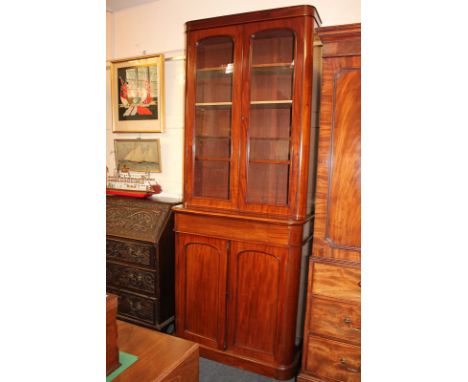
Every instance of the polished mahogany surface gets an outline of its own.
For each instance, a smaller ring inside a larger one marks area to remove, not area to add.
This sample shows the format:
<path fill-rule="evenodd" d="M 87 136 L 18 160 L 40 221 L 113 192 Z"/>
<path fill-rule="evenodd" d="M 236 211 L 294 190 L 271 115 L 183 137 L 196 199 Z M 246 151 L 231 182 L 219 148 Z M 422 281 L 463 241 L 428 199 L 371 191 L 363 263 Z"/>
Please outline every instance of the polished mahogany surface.
<path fill-rule="evenodd" d="M 307 297 L 307 309 L 304 333 L 303 360 L 298 382 L 313 381 L 355 382 L 360 381 L 361 371 L 360 363 L 361 297 L 361 274 L 360 270 L 361 248 L 361 111 L 360 23 L 333 27 L 319 28 L 318 34 L 323 44 L 323 63 L 316 195 L 315 202 L 315 221 L 312 256 L 309 266 L 309 275 Z"/>
<path fill-rule="evenodd" d="M 187 57 L 185 161 L 185 208 L 197 207 L 287 216 L 297 219 L 305 218 L 309 184 L 308 177 L 312 167 L 311 159 L 311 109 L 313 105 L 312 64 L 313 59 L 312 50 L 313 32 L 318 16 L 314 8 L 309 6 L 255 12 L 254 21 L 243 22 L 253 17 L 251 13 L 197 21 L 188 23 L 187 46 Z"/>
<path fill-rule="evenodd" d="M 318 87 L 313 76 L 313 52 L 314 28 L 318 26 L 318 14 L 312 6 L 297 6 L 187 22 L 187 68 L 185 119 L 184 206 L 174 209 L 176 241 L 176 335 L 199 342 L 201 355 L 214 360 L 279 379 L 289 379 L 295 375 L 299 366 L 299 348 L 302 311 L 298 301 L 301 287 L 305 284 L 306 257 L 310 243 L 313 214 L 312 198 L 314 185 L 313 174 L 315 151 L 312 111 L 318 109 Z"/>
<path fill-rule="evenodd" d="M 119 342 L 118 340 L 120 350 L 138 357 L 138 360 L 116 377 L 113 381 L 118 382 L 195 382 L 199 382 L 199 345 L 195 343 L 172 336 L 154 331 L 121 321 L 117 321 L 118 328 Z"/>

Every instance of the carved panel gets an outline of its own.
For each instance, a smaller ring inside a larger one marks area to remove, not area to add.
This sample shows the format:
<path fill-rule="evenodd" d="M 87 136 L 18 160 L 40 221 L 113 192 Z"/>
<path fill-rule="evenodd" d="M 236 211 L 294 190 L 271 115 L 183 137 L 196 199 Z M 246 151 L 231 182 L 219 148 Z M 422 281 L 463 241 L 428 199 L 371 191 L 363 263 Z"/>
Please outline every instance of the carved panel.
<path fill-rule="evenodd" d="M 106 253 L 108 259 L 113 259 L 131 262 L 133 263 L 150 266 L 153 262 L 153 256 L 154 248 L 148 245 L 144 245 L 136 243 L 116 241 L 107 239 L 106 242 Z"/>
<path fill-rule="evenodd" d="M 108 285 L 112 285 L 116 287 L 130 288 L 144 292 L 154 293 L 159 295 L 159 291 L 157 290 L 155 273 L 121 265 L 108 262 L 106 271 L 107 283 Z"/>
<path fill-rule="evenodd" d="M 127 198 L 107 198 L 106 213 L 106 231 L 107 235 L 127 238 L 155 243 L 158 239 L 165 221 L 169 213 L 171 206 L 167 204 L 152 203 L 142 200 Z"/>
<path fill-rule="evenodd" d="M 119 292 L 118 310 L 119 316 L 123 316 L 140 320 L 153 324 L 155 323 L 155 319 L 158 315 L 158 309 L 157 300 L 153 300 L 125 293 Z"/>

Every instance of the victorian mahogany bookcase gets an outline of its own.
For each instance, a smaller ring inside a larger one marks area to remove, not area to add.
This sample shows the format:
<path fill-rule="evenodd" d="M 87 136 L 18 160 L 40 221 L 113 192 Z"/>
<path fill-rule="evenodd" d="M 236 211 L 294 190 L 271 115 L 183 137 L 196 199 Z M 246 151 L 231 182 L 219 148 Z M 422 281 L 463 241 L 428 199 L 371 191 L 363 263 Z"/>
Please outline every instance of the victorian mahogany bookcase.
<path fill-rule="evenodd" d="M 312 231 L 315 143 L 317 127 L 319 81 L 316 62 L 321 56 L 314 53 L 314 30 L 321 23 L 315 7 L 304 5 L 187 22 L 187 61 L 186 72 L 184 206 L 174 208 L 176 239 L 176 335 L 200 343 L 200 354 L 211 359 L 279 379 L 290 379 L 296 374 L 299 364 L 303 295 L 300 291 L 309 252 Z"/>

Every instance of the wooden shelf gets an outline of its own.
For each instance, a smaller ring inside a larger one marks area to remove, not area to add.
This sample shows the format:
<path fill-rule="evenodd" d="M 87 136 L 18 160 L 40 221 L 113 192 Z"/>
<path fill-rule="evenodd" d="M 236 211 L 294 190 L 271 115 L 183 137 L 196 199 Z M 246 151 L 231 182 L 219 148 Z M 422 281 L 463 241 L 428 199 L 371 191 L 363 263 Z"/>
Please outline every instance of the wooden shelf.
<path fill-rule="evenodd" d="M 271 137 L 270 137 L 249 137 L 250 140 L 257 140 L 274 141 L 290 141 L 290 138 Z"/>
<path fill-rule="evenodd" d="M 294 63 L 292 62 L 288 62 L 284 63 L 279 63 L 259 64 L 255 64 L 251 66 L 253 69 L 274 68 L 294 68 Z"/>
<path fill-rule="evenodd" d="M 223 66 L 213 67 L 209 67 L 205 68 L 197 69 L 197 73 L 215 73 L 228 74 L 232 74 L 233 70 L 233 65 L 231 65 L 229 71 L 225 71 L 227 70 L 229 66 L 227 65 L 221 65 Z"/>
<path fill-rule="evenodd" d="M 275 63 L 271 64 L 260 64 L 252 65 L 251 68 L 252 72 L 260 75 L 281 74 L 279 73 L 292 72 L 294 69 L 294 64 L 290 63 Z"/>
<path fill-rule="evenodd" d="M 290 161 L 288 160 L 249 160 L 249 163 L 256 164 L 288 164 L 289 166 Z"/>
<path fill-rule="evenodd" d="M 230 136 L 211 136 L 199 135 L 195 135 L 195 138 L 200 139 L 226 139 L 230 140 Z"/>
<path fill-rule="evenodd" d="M 208 157 L 203 157 L 195 156 L 195 160 L 200 161 L 220 161 L 229 162 L 230 160 L 230 158 L 226 158 Z"/>
<path fill-rule="evenodd" d="M 195 106 L 200 107 L 221 107 L 232 106 L 232 102 L 198 102 L 200 103 L 195 103 Z"/>
<path fill-rule="evenodd" d="M 292 105 L 292 100 L 270 100 L 266 101 L 251 101 L 251 105 L 253 106 L 260 105 L 269 105 L 273 106 L 278 105 L 288 105 L 286 106 Z"/>

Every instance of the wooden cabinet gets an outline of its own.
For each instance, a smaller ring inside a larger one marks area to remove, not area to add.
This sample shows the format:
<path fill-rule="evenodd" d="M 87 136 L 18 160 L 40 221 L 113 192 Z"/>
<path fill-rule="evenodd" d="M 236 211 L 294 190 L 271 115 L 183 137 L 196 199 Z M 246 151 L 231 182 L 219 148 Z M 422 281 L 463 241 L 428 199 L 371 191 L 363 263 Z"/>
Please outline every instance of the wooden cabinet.
<path fill-rule="evenodd" d="M 313 91 L 319 85 L 312 81 L 312 62 L 313 30 L 320 20 L 316 10 L 310 6 L 293 7 L 187 22 L 187 60 L 185 160 L 185 205 L 189 207 L 202 207 L 305 218 L 308 177 L 312 164 L 310 160 L 311 146 L 311 110 L 314 102 Z"/>
<path fill-rule="evenodd" d="M 148 199 L 138 199 L 114 196 L 108 196 L 106 206 L 106 231 L 107 235 L 106 246 L 106 270 L 107 290 L 118 296 L 118 318 L 127 321 L 159 330 L 164 329 L 174 321 L 174 248 L 173 215 L 171 208 L 175 203 L 158 202 Z"/>
<path fill-rule="evenodd" d="M 314 53 L 314 30 L 321 20 L 313 6 L 290 7 L 187 22 L 187 59 L 184 206 L 174 208 L 176 239 L 176 335 L 199 342 L 201 356 L 278 379 L 291 379 L 299 367 L 299 345 L 301 341 L 307 258 L 310 248 L 313 212 L 312 200 L 314 177 L 319 82 L 316 61 L 320 57 Z"/>
<path fill-rule="evenodd" d="M 176 335 L 199 343 L 202 356 L 279 379 L 289 379 L 296 373 L 299 360 L 296 343 L 296 334 L 300 283 L 301 255 L 307 251 L 300 238 L 306 232 L 303 224 L 289 221 L 279 221 L 209 212 L 176 208 Z M 266 241 L 271 233 L 271 242 Z"/>
<path fill-rule="evenodd" d="M 360 249 L 361 245 L 360 140 L 360 23 L 333 27 L 319 28 L 318 34 L 323 44 L 323 67 L 317 176 L 315 220 L 312 255 L 310 263 L 306 318 L 305 325 L 302 368 L 297 382 L 316 381 L 360 382 L 360 331 L 361 323 L 360 308 L 361 294 Z"/>

